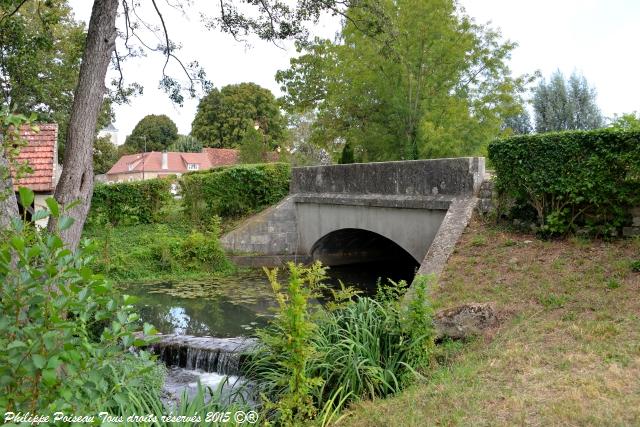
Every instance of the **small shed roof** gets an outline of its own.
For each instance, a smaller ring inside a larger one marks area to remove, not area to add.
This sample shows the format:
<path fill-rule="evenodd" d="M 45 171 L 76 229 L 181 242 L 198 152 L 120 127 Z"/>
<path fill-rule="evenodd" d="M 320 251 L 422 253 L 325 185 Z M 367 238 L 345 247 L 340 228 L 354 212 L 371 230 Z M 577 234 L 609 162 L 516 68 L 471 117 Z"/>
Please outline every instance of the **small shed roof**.
<path fill-rule="evenodd" d="M 26 187 L 37 192 L 54 192 L 56 181 L 57 150 L 58 124 L 38 124 L 39 132 L 35 132 L 28 125 L 21 128 L 21 137 L 27 141 L 27 145 L 21 149 L 16 161 L 24 164 L 25 160 L 34 172 L 14 181 L 14 189 L 16 190 L 20 187 Z"/>

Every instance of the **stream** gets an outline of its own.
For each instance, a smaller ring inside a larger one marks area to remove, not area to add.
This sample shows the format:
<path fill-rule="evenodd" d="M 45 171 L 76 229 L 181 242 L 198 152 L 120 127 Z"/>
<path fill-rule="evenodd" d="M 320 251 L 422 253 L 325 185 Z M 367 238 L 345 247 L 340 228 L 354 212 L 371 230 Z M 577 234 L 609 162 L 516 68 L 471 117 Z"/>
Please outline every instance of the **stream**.
<path fill-rule="evenodd" d="M 204 385 L 216 389 L 224 379 L 223 390 L 231 390 L 233 386 L 244 382 L 239 369 L 240 362 L 236 349 L 251 337 L 256 328 L 264 327 L 273 316 L 276 304 L 271 287 L 262 269 L 244 269 L 231 276 L 195 281 L 144 283 L 130 283 L 121 290 L 138 298 L 137 307 L 142 321 L 153 324 L 161 333 L 175 336 L 175 340 L 161 346 L 154 346 L 154 351 L 168 367 L 165 392 L 178 398 L 185 389 L 191 397 L 196 392 L 198 380 Z M 396 281 L 401 279 L 410 280 L 413 276 L 413 266 L 396 263 L 378 263 L 346 265 L 329 269 L 329 279 L 325 282 L 330 286 L 338 286 L 339 281 L 357 287 L 366 295 L 375 295 L 377 277 L 390 277 Z M 286 278 L 282 273 L 281 284 Z"/>

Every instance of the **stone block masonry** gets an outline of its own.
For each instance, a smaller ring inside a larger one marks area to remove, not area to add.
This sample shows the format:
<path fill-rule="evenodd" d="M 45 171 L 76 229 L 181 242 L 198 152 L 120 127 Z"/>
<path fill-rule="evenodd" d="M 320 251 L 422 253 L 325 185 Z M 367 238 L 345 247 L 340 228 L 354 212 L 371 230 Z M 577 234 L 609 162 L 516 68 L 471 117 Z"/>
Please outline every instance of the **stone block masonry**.
<path fill-rule="evenodd" d="M 305 167 L 293 169 L 290 194 L 308 193 L 313 194 L 329 193 L 334 194 L 365 194 L 411 196 L 427 196 L 446 195 L 463 197 L 478 192 L 485 175 L 484 158 L 464 157 L 426 160 L 404 161 Z"/>
<path fill-rule="evenodd" d="M 295 255 L 297 248 L 298 235 L 294 200 L 293 196 L 288 196 L 279 203 L 252 217 L 247 220 L 237 228 L 228 233 L 221 238 L 222 245 L 233 254 L 278 255 Z"/>
<path fill-rule="evenodd" d="M 496 207 L 494 201 L 494 183 L 488 175 L 482 183 L 478 195 L 478 199 L 477 210 L 479 214 L 483 215 L 487 215 L 495 212 Z"/>

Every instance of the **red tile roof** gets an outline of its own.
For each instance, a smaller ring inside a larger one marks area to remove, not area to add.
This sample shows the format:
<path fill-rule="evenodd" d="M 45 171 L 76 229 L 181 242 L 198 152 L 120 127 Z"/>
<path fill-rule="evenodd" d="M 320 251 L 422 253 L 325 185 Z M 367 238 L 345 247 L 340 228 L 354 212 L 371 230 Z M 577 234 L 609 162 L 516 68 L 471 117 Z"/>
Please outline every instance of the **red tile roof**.
<path fill-rule="evenodd" d="M 163 152 L 156 152 L 142 153 L 122 156 L 106 174 L 111 175 L 143 172 L 141 171 L 166 174 L 185 173 L 189 171 L 188 164 L 198 164 L 198 170 L 205 170 L 220 166 L 227 165 L 236 164 L 238 160 L 238 151 L 234 149 L 227 149 L 205 148 L 201 153 L 166 152 L 167 163 L 165 169 L 162 164 L 163 156 Z"/>
<path fill-rule="evenodd" d="M 21 127 L 21 137 L 27 141 L 28 145 L 21 148 L 17 160 L 21 163 L 27 162 L 33 171 L 33 173 L 14 181 L 14 189 L 17 190 L 19 186 L 27 187 L 34 191 L 51 192 L 55 189 L 55 176 L 57 164 L 57 138 L 58 128 L 57 124 L 38 124 L 39 132 L 35 132 L 28 126 Z"/>
<path fill-rule="evenodd" d="M 237 164 L 239 159 L 239 151 L 235 149 L 213 148 L 204 148 L 203 152 L 207 154 L 213 167 Z"/>

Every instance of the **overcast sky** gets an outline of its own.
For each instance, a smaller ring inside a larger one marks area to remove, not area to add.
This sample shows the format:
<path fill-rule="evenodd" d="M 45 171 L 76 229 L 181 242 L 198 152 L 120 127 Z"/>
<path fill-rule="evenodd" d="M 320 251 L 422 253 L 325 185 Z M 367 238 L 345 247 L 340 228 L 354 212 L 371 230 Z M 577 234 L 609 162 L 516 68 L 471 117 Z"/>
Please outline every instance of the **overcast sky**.
<path fill-rule="evenodd" d="M 640 85 L 639 81 L 640 57 L 637 52 L 640 35 L 640 0 L 461 0 L 468 13 L 480 23 L 491 21 L 491 25 L 500 29 L 505 38 L 518 42 L 519 46 L 513 53 L 511 63 L 514 74 L 531 73 L 538 69 L 546 77 L 558 68 L 567 75 L 575 70 L 584 74 L 590 84 L 597 89 L 599 105 L 606 117 L 625 112 L 640 111 Z M 250 81 L 272 90 L 277 97 L 281 92 L 274 79 L 275 71 L 288 68 L 289 58 L 296 54 L 291 43 L 283 43 L 282 48 L 254 39 L 248 47 L 219 32 L 205 29 L 199 15 L 214 3 L 202 0 L 193 3 L 183 14 L 160 2 L 172 40 L 183 45 L 179 56 L 187 61 L 195 59 L 203 66 L 210 81 L 218 87 L 233 83 Z M 183 107 L 174 106 L 158 87 L 163 61 L 157 54 L 149 54 L 146 58 L 131 60 L 124 65 L 126 81 L 142 83 L 145 94 L 133 98 L 129 105 L 115 106 L 116 120 L 114 124 L 119 130 L 119 141 L 121 144 L 139 120 L 148 114 L 166 114 L 175 121 L 181 134 L 189 134 L 198 100 L 186 100 Z M 78 19 L 88 22 L 93 1 L 85 0 L 69 0 Z M 316 30 L 317 34 L 328 37 L 335 33 L 338 25 L 335 21 L 326 18 Z"/>

